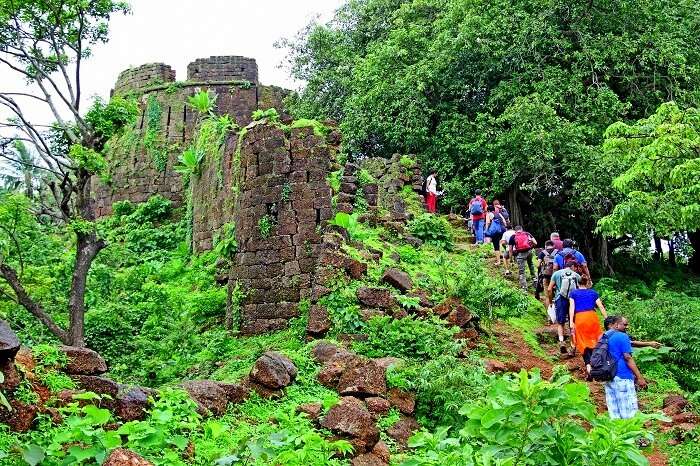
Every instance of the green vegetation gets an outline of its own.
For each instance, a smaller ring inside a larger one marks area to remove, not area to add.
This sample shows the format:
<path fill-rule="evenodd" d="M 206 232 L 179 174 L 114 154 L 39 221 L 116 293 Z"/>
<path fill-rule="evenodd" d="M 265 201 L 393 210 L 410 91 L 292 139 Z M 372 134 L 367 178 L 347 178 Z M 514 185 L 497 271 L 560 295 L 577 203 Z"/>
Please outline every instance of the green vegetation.
<path fill-rule="evenodd" d="M 595 416 L 595 408 L 588 400 L 588 388 L 582 383 L 573 383 L 566 377 L 545 381 L 540 378 L 539 372 L 528 373 L 523 370 L 519 374 L 491 381 L 486 391 L 487 399 L 464 405 L 458 413 L 465 417 L 463 429 L 450 431 L 449 427 L 440 428 L 435 433 L 423 432 L 413 437 L 409 445 L 417 450 L 416 456 L 401 463 L 405 466 L 451 464 L 468 466 L 480 464 L 507 464 L 538 465 L 547 464 L 646 465 L 647 461 L 635 445 L 637 440 L 645 435 L 643 417 L 622 421 L 613 421 L 605 416 Z"/>

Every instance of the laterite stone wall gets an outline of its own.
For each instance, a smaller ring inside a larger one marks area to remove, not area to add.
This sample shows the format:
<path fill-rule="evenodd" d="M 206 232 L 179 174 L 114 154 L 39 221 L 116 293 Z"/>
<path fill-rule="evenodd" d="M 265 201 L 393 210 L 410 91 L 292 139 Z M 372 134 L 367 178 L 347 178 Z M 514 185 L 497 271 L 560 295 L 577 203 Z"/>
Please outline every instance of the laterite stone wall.
<path fill-rule="evenodd" d="M 214 57 L 196 60 L 187 68 L 192 74 L 189 81 L 175 82 L 175 73 L 170 66 L 162 64 L 149 64 L 121 72 L 112 95 L 136 94 L 139 100 L 140 112 L 135 126 L 127 137 L 113 145 L 117 149 L 108 154 L 110 170 L 107 184 L 95 178 L 93 186 L 97 217 L 111 214 L 113 202 L 125 200 L 141 203 L 154 195 L 161 195 L 180 206 L 184 201 L 184 186 L 180 175 L 174 170 L 178 157 L 191 141 L 197 116 L 195 112 L 187 103 L 187 98 L 202 90 L 209 90 L 217 94 L 215 113 L 222 115 L 228 114 L 240 127 L 251 123 L 251 113 L 259 108 L 275 108 L 283 115 L 283 99 L 288 92 L 280 87 L 258 85 L 257 66 L 254 59 L 235 57 Z M 147 146 L 145 139 L 149 127 L 148 98 L 155 99 L 160 110 L 160 116 L 156 131 L 159 149 L 166 152 L 165 158 Z M 166 163 L 156 161 L 160 157 L 164 159 Z"/>

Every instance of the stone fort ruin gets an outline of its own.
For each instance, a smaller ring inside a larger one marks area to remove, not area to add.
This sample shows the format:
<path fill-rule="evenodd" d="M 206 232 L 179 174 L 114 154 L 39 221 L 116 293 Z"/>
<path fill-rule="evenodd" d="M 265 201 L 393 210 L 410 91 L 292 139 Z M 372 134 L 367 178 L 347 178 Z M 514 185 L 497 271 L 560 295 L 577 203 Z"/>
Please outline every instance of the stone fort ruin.
<path fill-rule="evenodd" d="M 188 65 L 186 81 L 176 81 L 175 72 L 170 66 L 160 63 L 148 64 L 121 72 L 111 96 L 135 96 L 139 103 L 139 115 L 134 126 L 109 144 L 107 181 L 94 179 L 93 188 L 97 217 L 111 214 L 113 204 L 118 201 L 144 202 L 153 195 L 161 195 L 186 210 L 190 221 L 192 246 L 196 253 L 209 250 L 234 227 L 237 250 L 231 259 L 228 280 L 239 285 L 243 295 L 240 305 L 240 329 L 245 334 L 260 333 L 285 327 L 289 319 L 299 314 L 299 301 L 313 297 L 311 291 L 316 283 L 327 246 L 323 243 L 322 225 L 333 216 L 335 194 L 335 210 L 351 212 L 357 193 L 374 209 L 380 201 L 396 214 L 396 197 L 404 185 L 420 188 L 420 170 L 402 168 L 397 155 L 392 161 L 375 159 L 377 184 L 359 186 L 354 163 L 346 164 L 338 193 L 333 193 L 328 181 L 330 173 L 341 168 L 335 160 L 342 136 L 332 126 L 308 121 L 292 122 L 283 107 L 284 89 L 259 84 L 256 60 L 235 55 L 196 60 Z M 200 137 L 202 118 L 187 100 L 200 91 L 216 95 L 214 117 L 227 116 L 237 126 L 216 143 L 220 149 L 203 157 L 196 170 L 186 181 L 175 169 L 179 156 Z M 275 108 L 280 119 L 252 120 L 253 111 Z M 389 166 L 401 167 L 401 173 L 394 173 Z"/>
<path fill-rule="evenodd" d="M 339 143 L 339 134 L 333 131 L 327 136 L 316 133 L 313 127 L 272 125 L 262 121 L 251 121 L 254 110 L 274 108 L 286 119 L 281 101 L 287 92 L 279 87 L 260 85 L 255 59 L 232 56 L 196 60 L 188 65 L 187 81 L 178 82 L 171 67 L 164 64 L 148 64 L 122 72 L 112 92 L 113 96 L 135 95 L 138 99 L 141 112 L 134 128 L 114 144 L 109 156 L 109 182 L 94 180 L 94 194 L 98 216 L 110 215 L 114 201 L 142 202 L 154 195 L 161 195 L 190 210 L 193 249 L 199 252 L 211 249 L 227 223 L 234 225 L 238 248 L 233 259 L 229 277 L 238 282 L 244 295 L 241 305 L 241 330 L 245 333 L 257 333 L 284 327 L 289 318 L 298 315 L 299 300 L 309 295 L 321 239 L 319 225 L 331 217 L 331 190 L 326 181 Z M 220 157 L 206 157 L 201 161 L 198 174 L 191 176 L 188 185 L 174 168 L 182 151 L 193 141 L 197 131 L 198 115 L 186 100 L 202 89 L 216 94 L 215 115 L 227 115 L 242 129 L 228 133 L 223 142 Z"/>

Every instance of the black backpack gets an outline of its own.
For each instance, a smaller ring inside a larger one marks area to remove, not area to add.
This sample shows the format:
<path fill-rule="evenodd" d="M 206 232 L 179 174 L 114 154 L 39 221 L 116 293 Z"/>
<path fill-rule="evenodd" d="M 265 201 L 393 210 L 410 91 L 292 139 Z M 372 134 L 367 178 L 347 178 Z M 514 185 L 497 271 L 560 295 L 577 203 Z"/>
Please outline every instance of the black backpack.
<path fill-rule="evenodd" d="M 602 382 L 607 381 L 612 381 L 617 373 L 617 362 L 609 352 L 609 339 L 610 333 L 605 332 L 597 343 L 591 354 L 590 362 L 591 370 L 590 375 L 593 380 Z"/>

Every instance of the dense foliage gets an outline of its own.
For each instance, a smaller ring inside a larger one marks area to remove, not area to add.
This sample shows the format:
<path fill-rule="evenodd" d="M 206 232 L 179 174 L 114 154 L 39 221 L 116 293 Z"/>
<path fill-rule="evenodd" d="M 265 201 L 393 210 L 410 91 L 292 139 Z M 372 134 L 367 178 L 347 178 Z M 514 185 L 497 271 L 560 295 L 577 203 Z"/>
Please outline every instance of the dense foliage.
<path fill-rule="evenodd" d="M 312 24 L 294 40 L 286 41 L 292 75 L 308 82 L 301 94 L 289 103 L 297 116 L 339 119 L 348 153 L 357 156 L 415 152 L 426 168 L 436 168 L 447 192 L 445 202 L 461 208 L 477 186 L 489 196 L 506 197 L 516 223 L 524 221 L 528 230 L 542 236 L 556 229 L 579 240 L 584 250 L 604 256 L 607 252 L 593 235 L 596 220 L 611 211 L 621 195 L 612 187 L 613 178 L 628 168 L 624 161 L 605 158 L 601 146 L 606 128 L 613 123 L 648 117 L 665 101 L 675 100 L 682 109 L 700 100 L 700 45 L 697 31 L 700 6 L 697 2 L 653 0 L 641 5 L 634 0 L 585 2 L 551 1 L 364 0 L 347 2 L 328 24 Z"/>

